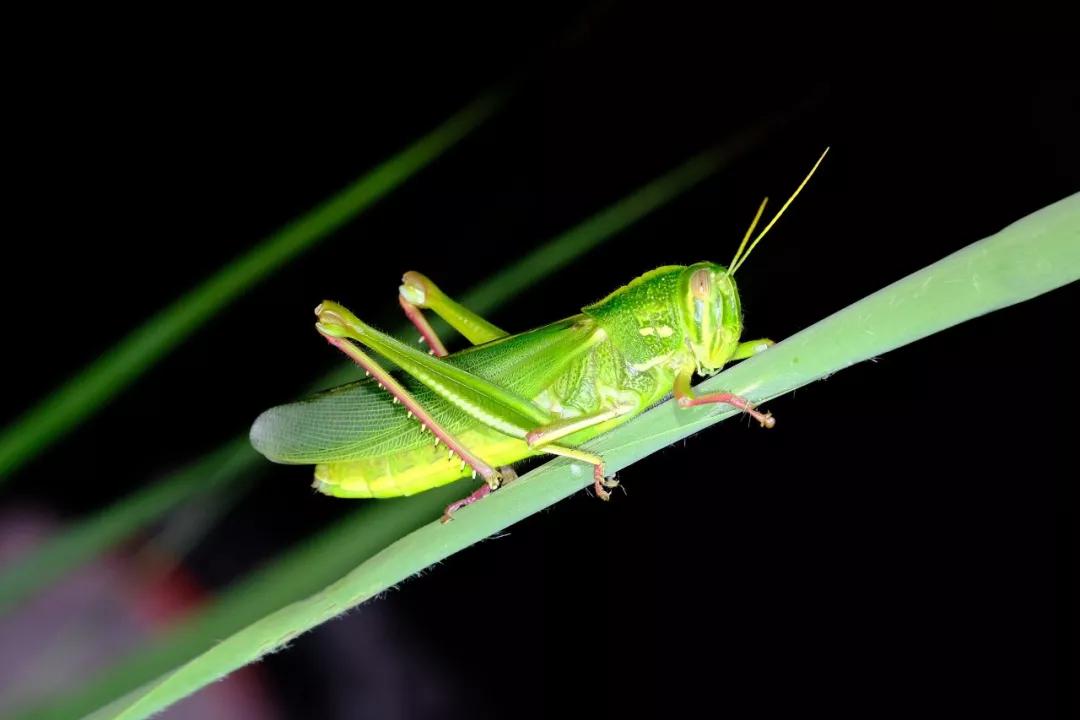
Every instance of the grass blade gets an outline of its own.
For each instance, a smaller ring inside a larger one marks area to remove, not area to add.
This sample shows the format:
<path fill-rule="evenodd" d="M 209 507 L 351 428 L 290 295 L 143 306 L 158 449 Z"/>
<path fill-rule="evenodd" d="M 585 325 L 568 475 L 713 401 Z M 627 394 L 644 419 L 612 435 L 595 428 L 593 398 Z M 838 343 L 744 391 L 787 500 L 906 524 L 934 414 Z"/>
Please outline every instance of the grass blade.
<path fill-rule="evenodd" d="M 170 631 L 168 638 L 139 652 L 101 678 L 85 691 L 45 708 L 35 708 L 25 716 L 38 719 L 79 717 L 110 699 L 127 692 L 213 646 L 216 641 L 249 624 L 252 620 L 305 597 L 337 579 L 354 567 L 403 535 L 424 525 L 448 503 L 460 496 L 471 483 L 458 482 L 442 488 L 432 494 L 392 500 L 380 505 L 367 504 L 257 572 L 233 586 L 208 611 L 183 621 Z"/>
<path fill-rule="evenodd" d="M 130 496 L 70 528 L 25 557 L 4 568 L 0 576 L 0 613 L 6 612 L 35 590 L 59 578 L 69 570 L 96 557 L 103 551 L 132 536 L 135 531 L 155 520 L 171 508 L 195 495 L 212 490 L 236 478 L 254 466 L 252 455 L 256 455 L 245 438 L 236 438 L 197 462 Z"/>
<path fill-rule="evenodd" d="M 493 93 L 479 98 L 428 134 L 377 167 L 310 212 L 287 225 L 143 323 L 87 367 L 0 432 L 0 482 L 12 475 L 19 467 L 101 407 L 240 294 L 334 231 L 410 178 L 472 131 L 502 104 L 502 96 Z"/>
<path fill-rule="evenodd" d="M 810 327 L 764 353 L 738 365 L 703 384 L 705 390 L 724 388 L 763 402 L 835 372 L 983 314 L 1018 303 L 1080 279 L 1080 195 L 1074 195 L 1017 222 L 1007 228 L 893 284 Z M 575 462 L 559 459 L 542 466 L 473 507 L 463 510 L 449 526 L 431 522 L 391 545 L 316 594 L 271 613 L 121 701 L 114 701 L 100 717 L 142 718 L 160 710 L 222 676 L 274 650 L 301 633 L 369 599 L 431 565 L 580 490 L 591 482 L 591 472 Z M 684 411 L 667 402 L 588 444 L 588 449 L 603 454 L 614 472 L 672 443 L 736 413 L 707 407 Z"/>
<path fill-rule="evenodd" d="M 0 613 L 32 592 L 77 565 L 90 560 L 158 518 L 177 505 L 221 486 L 265 460 L 251 448 L 246 431 L 212 454 L 164 480 L 133 493 L 78 524 L 0 573 Z M 549 274 L 579 258 L 647 214 L 667 204 L 754 147 L 763 138 L 768 126 L 763 125 L 695 156 L 546 243 L 466 293 L 459 300 L 483 316 Z M 354 380 L 358 371 L 353 365 L 343 363 L 340 368 L 316 382 L 316 390 Z M 444 332 L 445 324 L 433 318 L 437 331 Z M 412 327 L 403 325 L 400 333 Z"/>

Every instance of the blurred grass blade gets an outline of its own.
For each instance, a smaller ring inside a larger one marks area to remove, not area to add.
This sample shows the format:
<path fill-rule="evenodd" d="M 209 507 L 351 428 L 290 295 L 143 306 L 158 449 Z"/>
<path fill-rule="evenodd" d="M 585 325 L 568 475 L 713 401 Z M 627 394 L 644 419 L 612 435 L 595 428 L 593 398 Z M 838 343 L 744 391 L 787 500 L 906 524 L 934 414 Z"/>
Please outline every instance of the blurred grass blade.
<path fill-rule="evenodd" d="M 240 476 L 243 472 L 254 467 L 252 455 L 256 455 L 246 438 L 237 438 L 195 463 L 132 495 L 65 531 L 25 557 L 10 564 L 0 575 L 0 613 L 8 611 L 23 598 L 38 588 L 59 578 L 70 569 L 98 556 L 102 551 L 132 536 L 136 530 L 148 524 L 192 495 L 211 490 Z"/>
<path fill-rule="evenodd" d="M 860 362 L 983 314 L 1036 296 L 1080 278 L 1080 195 L 1073 195 L 856 303 L 702 384 L 704 390 L 730 390 L 762 402 Z M 383 550 L 319 592 L 272 613 L 209 648 L 206 652 L 103 709 L 98 717 L 143 718 L 153 714 L 220 677 L 282 646 L 303 632 L 371 598 L 433 564 L 570 495 L 591 483 L 591 471 L 572 461 L 557 458 L 475 505 L 462 510 L 448 526 L 432 521 Z M 668 401 L 585 446 L 604 455 L 612 472 L 736 413 L 705 406 L 686 411 Z M 277 582 L 272 572 L 261 579 L 271 587 Z M 339 553 L 337 546 L 327 546 L 326 553 Z"/>
<path fill-rule="evenodd" d="M 468 491 L 469 482 L 454 483 L 428 495 L 390 500 L 381 504 L 366 504 L 266 567 L 243 579 L 221 596 L 206 610 L 172 628 L 164 641 L 153 644 L 113 669 L 86 691 L 47 709 L 37 708 L 26 716 L 38 719 L 79 717 L 115 697 L 131 690 L 195 656 L 254 620 L 292 602 L 302 599 L 339 578 L 358 564 L 405 534 L 426 524 L 447 504 Z"/>
<path fill-rule="evenodd" d="M 12 475 L 19 467 L 98 409 L 240 294 L 382 198 L 450 148 L 491 115 L 502 104 L 502 96 L 491 93 L 476 100 L 427 135 L 383 163 L 310 212 L 287 225 L 149 319 L 62 386 L 0 432 L 0 482 Z"/>
<path fill-rule="evenodd" d="M 0 572 L 0 613 L 39 587 L 73 567 L 89 560 L 156 519 L 176 505 L 215 488 L 265 459 L 251 449 L 246 428 L 244 433 L 208 457 L 162 481 L 131 494 L 65 532 L 25 558 Z M 697 155 L 539 247 L 460 297 L 463 304 L 484 316 L 541 279 L 577 259 L 649 213 L 665 205 L 755 146 L 764 136 L 768 126 L 764 125 Z M 315 390 L 354 380 L 359 372 L 353 364 L 345 364 L 316 383 Z M 445 332 L 445 325 L 433 318 L 437 331 Z M 403 333 L 413 326 L 403 325 L 399 333 Z"/>
<path fill-rule="evenodd" d="M 544 247 L 542 252 L 534 252 L 473 290 L 479 296 L 485 295 L 502 283 L 523 284 L 540 274 L 545 275 L 565 266 L 610 237 L 628 227 L 641 218 L 669 202 L 713 174 L 756 145 L 777 120 L 773 119 L 737 135 L 729 141 L 699 154 L 668 173 L 656 179 L 572 229 L 555 238 Z"/>

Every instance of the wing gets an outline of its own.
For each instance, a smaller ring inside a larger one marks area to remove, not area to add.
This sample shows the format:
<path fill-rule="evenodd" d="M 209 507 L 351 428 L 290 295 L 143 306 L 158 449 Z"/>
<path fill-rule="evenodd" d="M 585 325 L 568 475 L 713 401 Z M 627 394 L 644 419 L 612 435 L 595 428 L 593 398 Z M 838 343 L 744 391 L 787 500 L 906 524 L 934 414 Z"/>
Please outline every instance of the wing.
<path fill-rule="evenodd" d="M 420 435 L 416 421 L 410 421 L 401 407 L 391 402 L 390 397 L 370 378 L 321 393 L 300 401 L 271 408 L 257 418 L 250 431 L 250 440 L 256 450 L 276 463 L 309 464 L 339 460 L 350 460 L 407 449 L 412 445 L 412 433 Z"/>
<path fill-rule="evenodd" d="M 534 398 L 550 386 L 571 362 L 605 338 L 595 320 L 584 315 L 577 315 L 524 333 L 503 337 L 484 344 L 463 350 L 444 359 L 462 369 L 498 384 L 509 391 L 528 398 Z"/>
<path fill-rule="evenodd" d="M 323 392 L 300 401 L 271 408 L 260 415 L 251 428 L 250 439 L 256 450 L 274 462 L 296 464 L 340 462 L 413 450 L 433 441 L 415 420 L 370 378 Z M 532 331 L 506 337 L 450 355 L 443 361 L 525 397 L 534 398 L 551 384 L 571 361 L 603 338 L 594 321 L 584 316 L 575 316 Z M 458 434 L 481 423 L 409 376 L 398 374 L 398 379 L 450 434 Z"/>

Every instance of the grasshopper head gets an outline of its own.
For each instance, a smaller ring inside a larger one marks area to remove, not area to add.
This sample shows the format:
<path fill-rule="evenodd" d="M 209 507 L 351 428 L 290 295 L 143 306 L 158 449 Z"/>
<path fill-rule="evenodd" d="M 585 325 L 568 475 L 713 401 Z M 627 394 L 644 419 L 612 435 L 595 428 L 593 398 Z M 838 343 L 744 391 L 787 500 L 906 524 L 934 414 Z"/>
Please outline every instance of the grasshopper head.
<path fill-rule="evenodd" d="M 707 375 L 715 373 L 735 355 L 742 329 L 742 315 L 738 294 L 733 277 L 757 245 L 779 219 L 805 186 L 828 153 L 827 147 L 804 179 L 780 209 L 757 235 L 752 235 L 763 214 L 768 199 L 762 202 L 731 262 L 727 267 L 707 262 L 698 263 L 685 268 L 679 282 L 679 299 L 686 336 L 696 361 L 699 374 Z"/>
<path fill-rule="evenodd" d="M 680 306 L 688 343 L 695 357 L 699 374 L 710 375 L 721 369 L 733 356 L 738 345 L 742 329 L 742 313 L 737 289 L 733 277 L 724 266 L 708 262 L 702 262 L 687 267 L 682 273 L 679 284 Z"/>

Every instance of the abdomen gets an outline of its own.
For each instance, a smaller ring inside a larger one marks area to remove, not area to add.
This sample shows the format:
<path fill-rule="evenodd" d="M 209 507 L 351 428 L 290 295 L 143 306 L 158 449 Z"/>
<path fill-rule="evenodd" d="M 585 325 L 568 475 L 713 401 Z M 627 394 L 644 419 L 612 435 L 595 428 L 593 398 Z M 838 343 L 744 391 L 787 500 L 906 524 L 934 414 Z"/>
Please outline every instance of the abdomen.
<path fill-rule="evenodd" d="M 434 436 L 428 435 L 432 441 L 424 447 L 351 461 L 316 465 L 314 487 L 324 494 L 344 498 L 382 498 L 413 495 L 472 475 L 472 469 L 467 465 L 463 467 L 459 457 L 448 458 L 448 449 L 442 444 L 434 446 Z M 511 464 L 538 454 L 522 441 L 481 425 L 457 434 L 456 438 L 475 455 L 494 467 Z"/>

